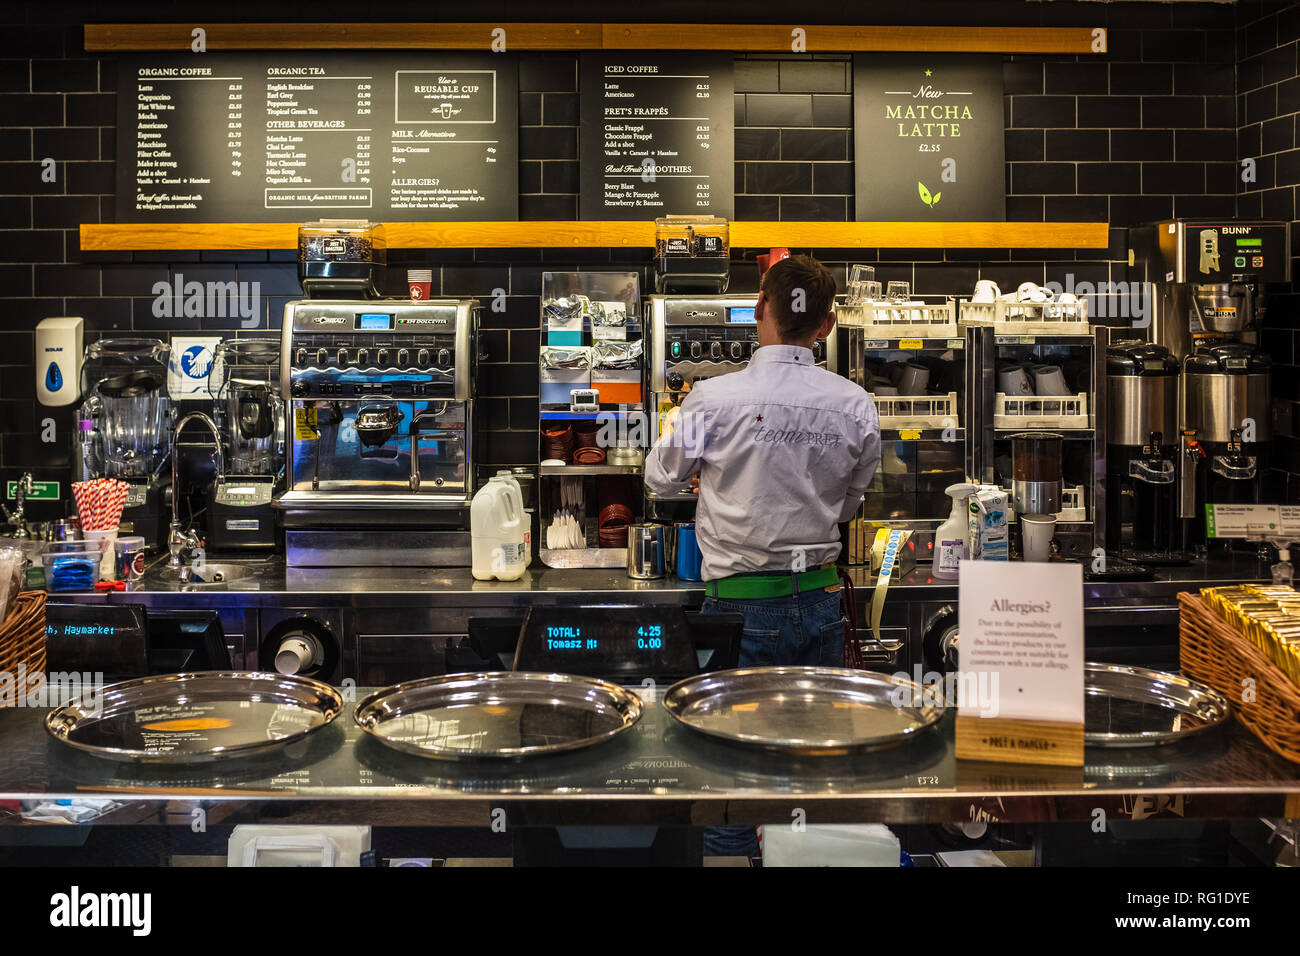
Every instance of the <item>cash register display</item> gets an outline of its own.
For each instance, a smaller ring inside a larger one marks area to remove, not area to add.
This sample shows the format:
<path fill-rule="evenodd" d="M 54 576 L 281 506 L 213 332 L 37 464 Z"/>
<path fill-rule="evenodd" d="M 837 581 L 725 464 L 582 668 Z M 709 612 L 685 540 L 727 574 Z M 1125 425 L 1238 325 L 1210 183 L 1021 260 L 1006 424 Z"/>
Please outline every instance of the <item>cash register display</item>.
<path fill-rule="evenodd" d="M 636 680 L 691 675 L 699 670 L 683 609 L 676 606 L 615 606 L 541 607 L 531 609 L 524 622 L 515 659 L 515 670 L 551 671 L 612 679 Z"/>

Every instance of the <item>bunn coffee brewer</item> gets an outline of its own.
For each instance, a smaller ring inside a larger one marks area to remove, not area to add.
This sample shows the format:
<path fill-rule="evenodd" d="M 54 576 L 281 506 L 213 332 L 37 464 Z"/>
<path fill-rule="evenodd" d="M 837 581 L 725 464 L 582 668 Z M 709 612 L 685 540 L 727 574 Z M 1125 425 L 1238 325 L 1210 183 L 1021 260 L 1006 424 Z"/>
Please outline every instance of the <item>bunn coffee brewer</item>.
<path fill-rule="evenodd" d="M 285 402 L 287 435 L 286 490 L 275 502 L 282 515 L 288 566 L 468 566 L 470 562 L 469 510 L 472 494 L 473 404 L 478 303 L 472 300 L 443 299 L 418 302 L 401 300 L 342 301 L 310 300 L 287 303 L 282 326 L 280 388 Z"/>
<path fill-rule="evenodd" d="M 1258 503 L 1271 434 L 1270 360 L 1257 349 L 1257 329 L 1267 306 L 1267 286 L 1291 281 L 1290 223 L 1284 221 L 1176 220 L 1130 228 L 1130 278 L 1142 283 L 1135 301 L 1147 305 L 1133 325 L 1154 343 L 1163 345 L 1183 364 L 1178 447 L 1179 516 L 1189 548 L 1203 546 L 1207 504 Z"/>
<path fill-rule="evenodd" d="M 216 352 L 209 385 L 213 397 L 213 417 L 221 433 L 224 455 L 224 472 L 210 493 L 206 507 L 207 521 L 206 547 L 210 552 L 251 551 L 273 551 L 277 543 L 277 516 L 271 504 L 276 493 L 283 490 L 285 433 L 284 424 L 284 402 L 280 392 L 280 341 L 267 339 L 243 339 L 221 342 Z"/>
<path fill-rule="evenodd" d="M 172 404 L 167 389 L 167 365 L 171 351 L 165 342 L 148 338 L 118 338 L 98 340 L 86 348 L 82 371 L 82 391 L 86 396 L 78 416 L 79 427 L 74 453 L 74 474 L 77 481 L 105 477 L 125 480 L 129 486 L 122 522 L 136 535 L 144 536 L 147 547 L 158 548 L 164 544 L 167 521 L 166 491 L 171 479 L 168 467 L 171 435 Z"/>

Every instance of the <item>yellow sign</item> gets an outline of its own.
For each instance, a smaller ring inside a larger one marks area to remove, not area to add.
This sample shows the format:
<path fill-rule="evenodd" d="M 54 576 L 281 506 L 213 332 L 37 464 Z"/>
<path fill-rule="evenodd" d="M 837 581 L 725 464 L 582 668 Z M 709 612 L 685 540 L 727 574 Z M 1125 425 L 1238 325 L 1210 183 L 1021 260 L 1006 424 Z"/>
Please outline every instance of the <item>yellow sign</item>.
<path fill-rule="evenodd" d="M 318 436 L 316 430 L 317 417 L 315 408 L 297 407 L 295 411 L 295 434 L 297 439 L 301 441 L 315 440 Z"/>
<path fill-rule="evenodd" d="M 920 440 L 922 432 L 918 429 L 900 429 L 899 434 L 899 440 Z"/>
<path fill-rule="evenodd" d="M 900 339 L 898 345 L 899 349 L 904 350 L 920 350 L 923 346 L 923 339 Z"/>

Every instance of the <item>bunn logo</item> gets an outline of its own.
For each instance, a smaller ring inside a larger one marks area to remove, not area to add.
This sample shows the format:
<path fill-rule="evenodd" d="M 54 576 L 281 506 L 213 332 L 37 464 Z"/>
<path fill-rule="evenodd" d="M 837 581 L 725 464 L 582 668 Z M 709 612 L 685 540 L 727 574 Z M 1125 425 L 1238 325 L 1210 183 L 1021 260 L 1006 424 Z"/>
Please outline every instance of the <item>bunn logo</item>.
<path fill-rule="evenodd" d="M 77 885 L 73 885 L 68 893 L 57 893 L 51 896 L 50 926 L 62 928 L 130 928 L 134 937 L 148 936 L 151 931 L 152 894 L 148 893 L 82 893 Z"/>
<path fill-rule="evenodd" d="M 1240 234 L 1248 234 L 1251 230 L 1252 227 L 1230 226 L 1225 226 L 1220 229 L 1220 233 L 1237 235 Z"/>

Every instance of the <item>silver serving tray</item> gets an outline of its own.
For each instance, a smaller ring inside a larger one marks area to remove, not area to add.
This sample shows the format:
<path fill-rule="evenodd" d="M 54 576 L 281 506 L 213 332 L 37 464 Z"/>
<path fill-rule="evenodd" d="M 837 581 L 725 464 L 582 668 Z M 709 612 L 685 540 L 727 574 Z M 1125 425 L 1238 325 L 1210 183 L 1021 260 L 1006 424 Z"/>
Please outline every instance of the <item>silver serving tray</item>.
<path fill-rule="evenodd" d="M 361 729 L 391 748 L 425 757 L 448 760 L 511 760 L 582 749 L 610 739 L 630 729 L 642 717 L 642 700 L 631 691 L 606 681 L 571 675 L 524 672 L 482 672 L 440 676 L 393 685 L 368 696 L 358 704 L 352 716 Z"/>
<path fill-rule="evenodd" d="M 898 746 L 939 721 L 944 713 L 941 700 L 925 697 L 913 682 L 872 672 L 837 668 L 795 667 L 756 667 L 698 675 L 676 683 L 667 691 L 661 704 L 670 716 L 692 730 L 716 738 L 782 752 L 812 755 L 833 755 Z"/>
<path fill-rule="evenodd" d="M 1108 748 L 1149 747 L 1178 742 L 1222 724 L 1231 715 L 1228 700 L 1210 687 L 1179 675 L 1131 666 L 1087 663 L 1085 667 L 1085 746 Z"/>
<path fill-rule="evenodd" d="M 62 743 L 96 756 L 115 760 L 165 764 L 191 764 L 271 752 L 303 738 L 334 720 L 344 706 L 340 693 L 328 685 L 308 678 L 270 673 L 213 671 L 154 676 L 121 682 L 104 688 L 97 706 L 88 706 L 86 701 L 75 701 L 51 711 L 44 720 L 47 732 Z"/>

